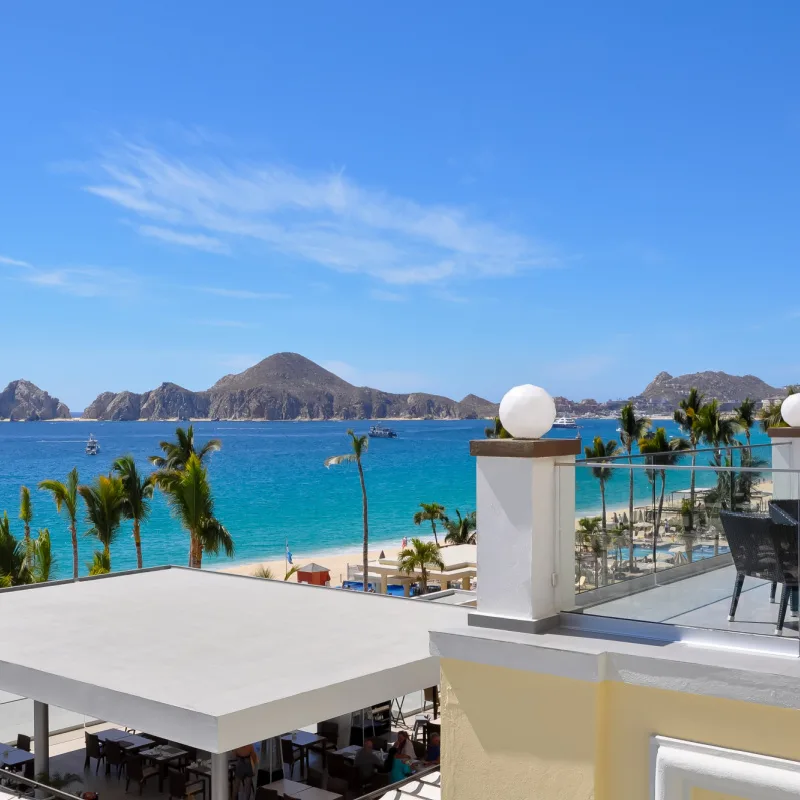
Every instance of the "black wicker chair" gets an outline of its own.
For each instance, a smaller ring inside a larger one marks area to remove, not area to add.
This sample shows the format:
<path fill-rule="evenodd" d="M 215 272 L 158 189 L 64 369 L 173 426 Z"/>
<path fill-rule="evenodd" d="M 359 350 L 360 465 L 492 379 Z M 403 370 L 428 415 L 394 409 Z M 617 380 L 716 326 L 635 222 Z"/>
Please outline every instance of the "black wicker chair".
<path fill-rule="evenodd" d="M 728 620 L 734 620 L 745 577 L 754 577 L 769 581 L 774 585 L 782 583 L 783 587 L 775 633 L 781 635 L 791 593 L 798 588 L 798 560 L 797 527 L 784 524 L 776 524 L 769 515 L 730 512 L 722 510 L 720 516 L 737 572 Z"/>

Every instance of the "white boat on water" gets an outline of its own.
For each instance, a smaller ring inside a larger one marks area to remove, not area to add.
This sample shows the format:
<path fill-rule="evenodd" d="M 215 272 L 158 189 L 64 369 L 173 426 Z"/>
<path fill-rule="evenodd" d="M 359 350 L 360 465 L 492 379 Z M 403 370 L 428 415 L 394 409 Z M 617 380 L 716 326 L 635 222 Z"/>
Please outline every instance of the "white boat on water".
<path fill-rule="evenodd" d="M 397 438 L 397 433 L 392 429 L 384 426 L 378 423 L 370 427 L 368 434 L 370 438 Z"/>
<path fill-rule="evenodd" d="M 93 456 L 98 454 L 100 450 L 99 442 L 91 433 L 86 444 L 85 451 L 87 455 L 91 455 Z"/>
<path fill-rule="evenodd" d="M 575 418 L 564 416 L 562 416 L 555 419 L 552 426 L 554 428 L 577 428 L 578 426 Z"/>

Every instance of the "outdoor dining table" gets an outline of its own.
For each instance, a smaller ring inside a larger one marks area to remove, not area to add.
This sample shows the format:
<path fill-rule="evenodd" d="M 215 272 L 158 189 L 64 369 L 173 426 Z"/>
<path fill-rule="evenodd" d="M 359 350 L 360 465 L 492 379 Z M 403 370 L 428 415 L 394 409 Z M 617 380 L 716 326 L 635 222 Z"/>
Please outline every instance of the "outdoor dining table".
<path fill-rule="evenodd" d="M 102 742 L 110 741 L 115 742 L 126 738 L 130 736 L 131 732 L 122 729 L 112 728 L 97 733 L 97 738 Z"/>
<path fill-rule="evenodd" d="M 166 774 L 166 767 L 170 762 L 189 755 L 188 751 L 179 748 L 171 745 L 160 745 L 147 749 L 141 750 L 139 754 L 150 760 L 159 766 L 159 791 L 163 790 L 164 779 Z"/>
<path fill-rule="evenodd" d="M 350 745 L 333 752 L 335 755 L 339 755 L 351 760 L 355 759 L 355 755 L 363 748 L 358 745 Z"/>
<path fill-rule="evenodd" d="M 150 739 L 146 737 L 134 734 L 131 734 L 117 740 L 120 746 L 127 751 L 133 751 L 151 746 L 155 744 L 154 740 Z"/>
<path fill-rule="evenodd" d="M 342 795 L 315 787 L 306 787 L 303 791 L 295 794 L 298 800 L 342 800 Z"/>
<path fill-rule="evenodd" d="M 275 791 L 281 796 L 287 793 L 293 796 L 299 796 L 300 793 L 310 788 L 307 784 L 300 783 L 289 779 L 284 778 L 265 785 L 265 788 L 271 789 Z"/>
<path fill-rule="evenodd" d="M 14 747 L 0 747 L 0 766 L 16 767 L 32 761 L 35 757 L 30 752 Z"/>
<path fill-rule="evenodd" d="M 313 745 L 325 741 L 325 737 L 314 733 L 310 733 L 302 730 L 297 730 L 290 734 L 282 736 L 283 741 L 291 742 L 293 746 L 300 747 L 305 764 L 305 770 L 304 775 L 307 775 L 307 771 L 309 764 L 309 748 Z"/>

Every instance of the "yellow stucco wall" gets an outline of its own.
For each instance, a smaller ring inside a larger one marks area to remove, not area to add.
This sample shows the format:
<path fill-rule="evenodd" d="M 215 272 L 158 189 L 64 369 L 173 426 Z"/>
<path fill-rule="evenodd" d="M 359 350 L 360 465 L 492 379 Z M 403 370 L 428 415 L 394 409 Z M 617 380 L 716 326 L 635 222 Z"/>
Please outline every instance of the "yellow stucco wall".
<path fill-rule="evenodd" d="M 509 800 L 537 798 L 543 800 L 640 800 L 649 796 L 650 736 L 656 734 L 800 761 L 800 712 L 761 705 L 608 682 L 600 684 L 445 659 L 442 663 L 443 800 L 484 800 L 489 794 Z M 697 795 L 696 800 L 722 800 L 709 793 Z"/>

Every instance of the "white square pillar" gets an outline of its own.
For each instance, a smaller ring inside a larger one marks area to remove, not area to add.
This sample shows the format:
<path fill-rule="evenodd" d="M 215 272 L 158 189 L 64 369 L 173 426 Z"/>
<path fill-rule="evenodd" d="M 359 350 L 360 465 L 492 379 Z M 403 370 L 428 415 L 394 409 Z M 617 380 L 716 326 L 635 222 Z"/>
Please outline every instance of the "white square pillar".
<path fill-rule="evenodd" d="M 49 776 L 49 705 L 35 700 L 33 704 L 34 718 L 34 777 L 38 780 L 40 775 Z M 43 797 L 42 791 L 37 790 L 36 797 Z"/>
<path fill-rule="evenodd" d="M 548 627 L 560 611 L 573 607 L 574 594 L 574 521 L 575 511 L 574 470 L 555 463 L 572 463 L 581 446 L 580 439 L 497 439 L 470 442 L 471 453 L 477 456 L 477 528 L 478 532 L 477 579 L 477 613 L 469 615 L 471 624 L 535 631 Z"/>
<path fill-rule="evenodd" d="M 210 793 L 211 800 L 228 800 L 230 792 L 228 778 L 228 754 L 224 752 L 222 753 L 211 753 L 211 770 Z"/>
<path fill-rule="evenodd" d="M 770 428 L 768 432 L 772 445 L 772 466 L 777 469 L 800 469 L 800 428 Z M 773 495 L 775 499 L 800 499 L 798 492 L 798 478 L 797 474 L 782 472 L 773 472 Z"/>

